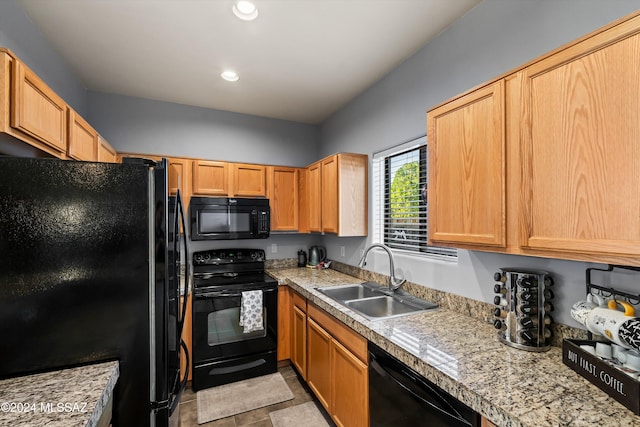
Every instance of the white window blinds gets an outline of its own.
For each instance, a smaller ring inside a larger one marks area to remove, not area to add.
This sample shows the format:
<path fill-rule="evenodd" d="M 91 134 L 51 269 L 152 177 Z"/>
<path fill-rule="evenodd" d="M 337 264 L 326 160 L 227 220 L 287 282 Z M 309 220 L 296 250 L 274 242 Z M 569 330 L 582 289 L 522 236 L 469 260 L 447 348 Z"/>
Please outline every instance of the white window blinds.
<path fill-rule="evenodd" d="M 427 159 L 426 138 L 422 137 L 417 140 L 373 155 L 373 194 L 374 234 L 373 238 L 376 243 L 383 243 L 391 248 L 455 258 L 457 254 L 456 249 L 427 246 L 428 217 L 426 196 L 427 182 Z"/>

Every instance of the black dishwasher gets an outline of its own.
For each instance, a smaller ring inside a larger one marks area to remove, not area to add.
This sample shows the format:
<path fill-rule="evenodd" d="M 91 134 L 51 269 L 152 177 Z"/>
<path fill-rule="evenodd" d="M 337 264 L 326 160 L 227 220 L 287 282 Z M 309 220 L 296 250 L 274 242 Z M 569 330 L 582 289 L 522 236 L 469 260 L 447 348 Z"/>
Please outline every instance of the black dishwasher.
<path fill-rule="evenodd" d="M 438 387 L 408 367 L 373 343 L 369 343 L 369 391 L 370 427 L 424 426 L 435 427 L 466 427 L 479 425 L 479 414 Z"/>

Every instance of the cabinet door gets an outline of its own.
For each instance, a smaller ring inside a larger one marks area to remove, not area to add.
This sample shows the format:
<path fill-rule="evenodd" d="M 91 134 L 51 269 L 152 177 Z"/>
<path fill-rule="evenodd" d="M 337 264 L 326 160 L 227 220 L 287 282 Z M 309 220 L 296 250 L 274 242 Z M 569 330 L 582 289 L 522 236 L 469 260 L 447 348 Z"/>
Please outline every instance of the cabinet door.
<path fill-rule="evenodd" d="M 525 248 L 594 255 L 596 260 L 604 256 L 636 257 L 640 256 L 640 149 L 638 134 L 640 126 L 640 35 L 636 34 L 640 18 L 630 21 L 578 43 L 527 68 L 525 72 L 523 122 L 530 125 L 522 137 L 523 179 L 523 216 L 521 238 Z"/>
<path fill-rule="evenodd" d="M 185 210 L 188 209 L 191 193 L 191 181 L 192 173 L 191 169 L 193 161 L 191 159 L 179 158 L 172 158 L 168 158 L 169 165 L 168 166 L 168 177 L 169 193 L 173 195 L 177 194 L 177 190 L 179 187 L 185 208 Z"/>
<path fill-rule="evenodd" d="M 428 235 L 430 243 L 446 243 L 496 247 L 506 247 L 505 182 L 505 136 L 504 81 L 500 80 L 495 83 L 481 88 L 434 109 L 428 113 L 428 152 L 429 158 L 428 209 L 429 226 Z"/>
<path fill-rule="evenodd" d="M 118 162 L 118 158 L 116 150 L 105 140 L 98 134 L 98 156 L 97 160 L 100 162 L 105 162 L 116 163 Z"/>
<path fill-rule="evenodd" d="M 192 183 L 193 195 L 216 196 L 229 196 L 229 164 L 225 162 L 197 160 L 193 162 L 193 179 Z"/>
<path fill-rule="evenodd" d="M 298 229 L 300 233 L 310 233 L 310 195 L 308 177 L 308 168 L 305 168 L 300 170 L 299 175 L 298 196 L 299 194 L 298 215 Z"/>
<path fill-rule="evenodd" d="M 292 308 L 290 287 L 286 286 L 278 286 L 278 327 L 277 360 L 279 361 L 286 360 L 291 358 L 291 328 Z"/>
<path fill-rule="evenodd" d="M 271 210 L 271 231 L 298 230 L 298 194 L 299 168 L 272 166 L 269 169 L 269 190 L 268 194 Z"/>
<path fill-rule="evenodd" d="M 246 164 L 232 164 L 233 188 L 233 195 L 241 197 L 262 197 L 266 196 L 266 167 L 262 165 Z"/>
<path fill-rule="evenodd" d="M 333 381 L 332 390 L 331 415 L 338 426 L 361 427 L 369 427 L 368 384 L 368 369 L 366 365 L 337 341 L 333 339 L 331 350 L 331 377 Z M 311 358 L 309 363 L 311 367 Z"/>
<path fill-rule="evenodd" d="M 306 370 L 306 348 L 307 338 L 306 313 L 298 307 L 294 305 L 292 310 L 291 331 L 292 337 L 291 356 L 291 360 L 293 364 L 297 369 L 302 378 L 306 379 L 307 375 Z"/>
<path fill-rule="evenodd" d="M 340 196 L 338 186 L 338 160 L 337 156 L 331 156 L 321 161 L 322 172 L 321 170 L 321 214 L 322 232 L 338 233 L 338 199 Z"/>
<path fill-rule="evenodd" d="M 308 216 L 309 230 L 318 232 L 322 231 L 321 214 L 321 207 L 322 205 L 321 200 L 322 194 L 321 171 L 321 163 L 318 162 L 308 167 L 307 172 L 307 184 L 308 192 L 307 196 L 308 202 Z"/>
<path fill-rule="evenodd" d="M 38 140 L 62 154 L 67 152 L 67 104 L 35 74 L 18 60 L 13 60 L 12 73 L 11 126 Z"/>
<path fill-rule="evenodd" d="M 337 155 L 337 167 L 338 172 L 337 181 L 337 223 L 339 236 L 366 236 L 368 233 L 368 156 L 363 154 L 341 153 Z M 332 185 L 331 181 L 327 184 Z"/>
<path fill-rule="evenodd" d="M 98 134 L 84 119 L 73 110 L 69 110 L 69 128 L 68 151 L 69 157 L 76 160 L 91 161 L 96 161 L 98 157 Z"/>
<path fill-rule="evenodd" d="M 316 323 L 310 317 L 307 321 L 307 348 L 308 354 L 307 377 L 307 383 L 323 406 L 331 413 L 331 392 L 333 372 L 331 370 L 331 359 L 332 337 L 323 328 Z M 351 400 L 351 397 L 341 396 L 347 400 Z"/>

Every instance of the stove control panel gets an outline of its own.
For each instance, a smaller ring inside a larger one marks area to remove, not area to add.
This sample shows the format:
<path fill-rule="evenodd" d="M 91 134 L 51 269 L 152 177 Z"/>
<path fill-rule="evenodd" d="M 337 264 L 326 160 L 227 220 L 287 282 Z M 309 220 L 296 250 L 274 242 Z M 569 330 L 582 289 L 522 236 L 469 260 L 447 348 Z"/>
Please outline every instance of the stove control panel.
<path fill-rule="evenodd" d="M 193 265 L 214 265 L 238 263 L 259 262 L 265 262 L 265 251 L 260 249 L 220 249 L 218 250 L 210 250 L 195 252 L 193 254 Z"/>

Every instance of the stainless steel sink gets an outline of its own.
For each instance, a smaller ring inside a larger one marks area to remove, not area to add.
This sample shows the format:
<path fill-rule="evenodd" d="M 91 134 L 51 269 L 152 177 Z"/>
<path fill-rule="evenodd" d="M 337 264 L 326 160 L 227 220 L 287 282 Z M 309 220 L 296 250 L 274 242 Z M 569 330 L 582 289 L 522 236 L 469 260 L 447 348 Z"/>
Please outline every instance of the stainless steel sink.
<path fill-rule="evenodd" d="M 346 285 L 324 288 L 318 288 L 316 289 L 333 299 L 341 301 L 354 300 L 382 295 L 381 291 L 362 285 L 364 284 L 356 284 L 352 285 Z"/>
<path fill-rule="evenodd" d="M 315 288 L 320 292 L 354 311 L 371 320 L 379 320 L 427 311 L 437 308 L 437 305 L 411 295 L 401 290 L 392 292 L 386 287 L 372 282 L 366 282 L 362 284 L 342 285 L 333 287 Z"/>
<path fill-rule="evenodd" d="M 357 300 L 348 301 L 344 304 L 370 318 L 385 318 L 424 311 L 426 308 L 406 303 L 389 296 L 378 296 L 380 297 L 375 297 Z"/>

